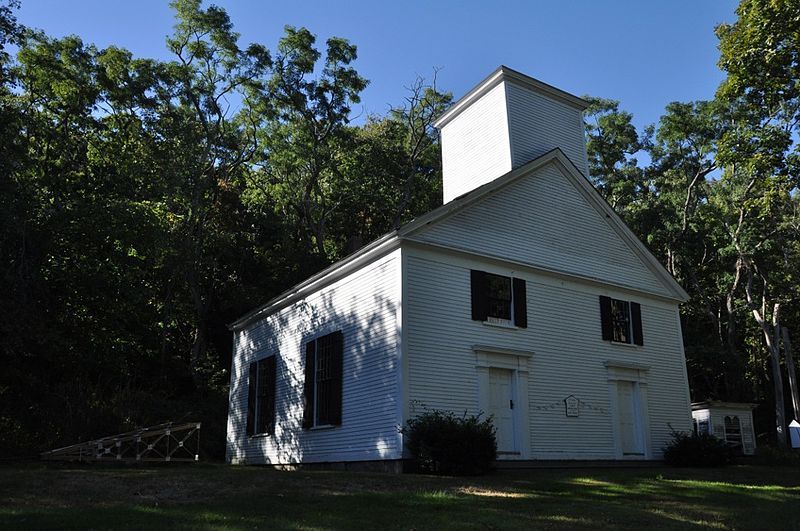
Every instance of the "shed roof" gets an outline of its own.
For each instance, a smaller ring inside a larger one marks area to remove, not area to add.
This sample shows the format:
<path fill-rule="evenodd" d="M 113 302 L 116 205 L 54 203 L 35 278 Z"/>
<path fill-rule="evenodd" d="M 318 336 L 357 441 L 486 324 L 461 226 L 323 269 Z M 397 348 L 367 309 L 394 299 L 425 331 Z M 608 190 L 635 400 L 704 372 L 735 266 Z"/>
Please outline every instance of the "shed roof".
<path fill-rule="evenodd" d="M 692 411 L 718 408 L 731 409 L 752 410 L 759 406 L 755 403 L 730 402 L 715 400 L 706 400 L 708 401 L 696 402 L 691 404 Z"/>

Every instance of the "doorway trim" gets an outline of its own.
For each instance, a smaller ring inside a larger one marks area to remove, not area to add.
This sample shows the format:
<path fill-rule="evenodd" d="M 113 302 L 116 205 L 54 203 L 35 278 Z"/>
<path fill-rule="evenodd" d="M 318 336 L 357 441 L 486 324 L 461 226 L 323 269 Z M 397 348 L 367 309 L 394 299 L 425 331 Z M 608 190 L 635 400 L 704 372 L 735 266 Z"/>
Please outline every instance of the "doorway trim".
<path fill-rule="evenodd" d="M 485 414 L 489 408 L 489 368 L 506 369 L 512 371 L 511 378 L 514 407 L 512 411 L 514 430 L 514 453 L 498 455 L 498 460 L 521 460 L 530 458 L 530 438 L 528 400 L 529 363 L 534 355 L 534 352 L 481 345 L 473 345 L 477 378 L 478 409 Z"/>
<path fill-rule="evenodd" d="M 609 360 L 603 363 L 607 370 L 613 439 L 614 443 L 614 454 L 616 459 L 623 460 L 633 460 L 652 459 L 651 442 L 647 399 L 649 366 L 632 362 Z M 618 402 L 618 384 L 621 381 L 633 383 L 634 402 L 636 409 L 636 423 L 643 446 L 643 455 L 623 455 L 621 435 L 619 431 L 619 424 L 620 408 Z"/>

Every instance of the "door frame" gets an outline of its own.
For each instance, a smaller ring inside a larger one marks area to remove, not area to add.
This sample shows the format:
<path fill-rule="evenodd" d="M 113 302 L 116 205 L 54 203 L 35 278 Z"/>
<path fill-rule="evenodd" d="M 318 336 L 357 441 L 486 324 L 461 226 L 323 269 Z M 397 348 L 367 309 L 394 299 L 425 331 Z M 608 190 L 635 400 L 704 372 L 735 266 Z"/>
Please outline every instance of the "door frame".
<path fill-rule="evenodd" d="M 611 361 L 604 362 L 607 369 L 608 375 L 609 398 L 611 407 L 611 418 L 615 458 L 619 460 L 643 460 L 652 459 L 652 447 L 650 433 L 647 397 L 647 379 L 650 367 L 635 363 Z M 618 400 L 618 383 L 621 381 L 632 383 L 632 393 L 634 412 L 634 422 L 637 438 L 641 443 L 643 451 L 641 455 L 624 455 L 622 447 L 622 438 L 619 427 L 620 411 Z"/>
<path fill-rule="evenodd" d="M 489 369 L 493 368 L 511 370 L 511 393 L 514 404 L 512 414 L 514 453 L 498 454 L 498 460 L 521 460 L 530 458 L 530 437 L 528 403 L 529 362 L 533 356 L 533 352 L 486 346 L 474 345 L 475 365 L 477 376 L 477 388 L 478 408 L 484 415 L 488 414 L 490 385 L 489 380 Z"/>

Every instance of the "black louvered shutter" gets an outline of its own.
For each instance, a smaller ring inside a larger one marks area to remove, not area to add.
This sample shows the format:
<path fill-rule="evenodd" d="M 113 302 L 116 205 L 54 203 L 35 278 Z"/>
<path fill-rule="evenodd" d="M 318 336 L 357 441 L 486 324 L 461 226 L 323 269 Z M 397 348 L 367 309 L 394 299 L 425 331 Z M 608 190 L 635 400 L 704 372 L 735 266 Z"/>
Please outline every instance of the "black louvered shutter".
<path fill-rule="evenodd" d="M 329 397 L 330 401 L 329 410 L 330 416 L 329 423 L 333 425 L 342 425 L 343 373 L 343 334 L 340 330 L 332 334 L 331 343 L 332 350 L 331 355 L 332 387 Z"/>
<path fill-rule="evenodd" d="M 263 387 L 262 396 L 262 406 L 263 411 L 260 415 L 262 419 L 262 428 L 264 432 L 270 435 L 274 435 L 275 431 L 276 407 L 277 361 L 277 356 L 271 356 L 263 361 L 265 367 L 263 372 L 264 376 L 262 383 Z"/>
<path fill-rule="evenodd" d="M 303 421 L 302 425 L 304 429 L 311 428 L 314 424 L 314 408 L 315 368 L 315 341 L 311 341 L 306 345 L 305 368 L 304 397 L 304 402 Z"/>
<path fill-rule="evenodd" d="M 475 270 L 471 270 L 471 287 L 472 317 L 473 320 L 484 321 L 487 319 L 488 311 L 488 286 L 486 272 Z"/>
<path fill-rule="evenodd" d="M 523 328 L 527 328 L 527 311 L 526 288 L 526 284 L 524 280 L 517 278 L 513 278 L 513 292 L 514 314 L 514 324 L 518 327 Z"/>
<path fill-rule="evenodd" d="M 599 296 L 600 303 L 602 338 L 604 340 L 613 340 L 613 328 L 611 302 L 611 298 L 606 296 Z"/>
<path fill-rule="evenodd" d="M 257 378 L 257 363 L 254 362 L 249 364 L 248 379 L 248 398 L 247 409 L 246 434 L 249 436 L 253 435 L 255 431 L 255 425 Z"/>
<path fill-rule="evenodd" d="M 643 346 L 643 334 L 641 316 L 641 308 L 639 303 L 630 302 L 630 307 L 633 332 L 633 340 L 636 345 Z"/>

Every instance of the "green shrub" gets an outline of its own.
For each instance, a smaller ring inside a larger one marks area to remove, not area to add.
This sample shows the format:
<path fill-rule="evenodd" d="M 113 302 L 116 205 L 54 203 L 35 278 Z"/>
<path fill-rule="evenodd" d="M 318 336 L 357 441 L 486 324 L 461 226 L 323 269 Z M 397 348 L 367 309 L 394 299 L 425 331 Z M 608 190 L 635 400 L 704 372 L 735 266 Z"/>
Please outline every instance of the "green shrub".
<path fill-rule="evenodd" d="M 709 434 L 698 434 L 673 431 L 673 440 L 664 449 L 664 459 L 666 463 L 672 466 L 697 467 L 715 467 L 722 466 L 732 463 L 735 451 L 723 441 Z"/>
<path fill-rule="evenodd" d="M 766 465 L 800 466 L 800 450 L 790 448 L 785 446 L 765 445 L 756 448 L 755 457 L 755 463 Z"/>
<path fill-rule="evenodd" d="M 463 475 L 482 474 L 489 471 L 497 455 L 495 430 L 491 418 L 481 418 L 482 414 L 457 416 L 451 412 L 436 410 L 430 410 L 410 419 L 400 431 L 404 434 L 407 447 L 414 457 L 421 472 L 451 475 Z"/>

